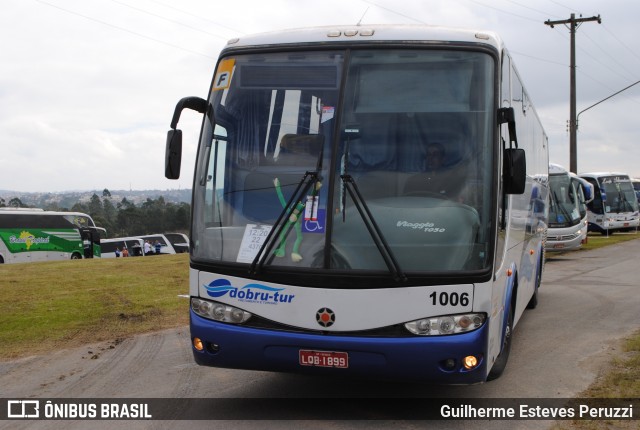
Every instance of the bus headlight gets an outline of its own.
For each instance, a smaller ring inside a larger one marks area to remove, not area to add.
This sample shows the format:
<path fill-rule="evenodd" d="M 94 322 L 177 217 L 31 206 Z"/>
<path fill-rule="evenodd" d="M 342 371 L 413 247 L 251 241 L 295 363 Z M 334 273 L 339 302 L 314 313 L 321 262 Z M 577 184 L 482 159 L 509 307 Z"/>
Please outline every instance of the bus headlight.
<path fill-rule="evenodd" d="M 252 314 L 241 309 L 217 302 L 214 302 L 197 298 L 191 298 L 191 308 L 196 314 L 205 318 L 227 323 L 240 324 L 246 322 L 252 315 Z"/>
<path fill-rule="evenodd" d="M 447 315 L 421 319 L 405 323 L 405 328 L 413 334 L 424 336 L 433 336 L 455 334 L 469 332 L 480 328 L 484 323 L 486 319 L 486 314 L 482 313 L 469 313 L 471 314 Z"/>

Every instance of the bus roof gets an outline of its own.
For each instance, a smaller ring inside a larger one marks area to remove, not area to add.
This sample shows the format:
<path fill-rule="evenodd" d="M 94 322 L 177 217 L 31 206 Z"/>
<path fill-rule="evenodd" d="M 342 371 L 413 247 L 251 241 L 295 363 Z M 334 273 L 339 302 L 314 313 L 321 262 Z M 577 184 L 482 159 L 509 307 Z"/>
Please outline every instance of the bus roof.
<path fill-rule="evenodd" d="M 32 208 L 12 207 L 0 207 L 0 214 L 2 210 L 8 212 L 6 213 L 13 212 L 18 212 L 25 213 L 34 212 L 39 214 L 43 214 L 44 210 L 40 208 Z"/>
<path fill-rule="evenodd" d="M 138 241 L 142 242 L 144 240 L 140 237 L 119 237 L 115 238 L 111 238 L 101 239 L 101 242 L 111 242 L 130 241 Z"/>
<path fill-rule="evenodd" d="M 567 169 L 562 166 L 558 164 L 553 163 L 549 163 L 549 175 L 554 175 L 567 174 L 569 173 Z"/>
<path fill-rule="evenodd" d="M 584 177 L 590 177 L 594 178 L 612 176 L 624 176 L 629 177 L 629 174 L 620 172 L 589 172 L 587 173 L 580 173 L 579 176 Z"/>
<path fill-rule="evenodd" d="M 229 40 L 224 50 L 230 49 L 254 47 L 272 45 L 290 45 L 324 43 L 356 43 L 385 41 L 390 42 L 415 42 L 478 43 L 488 45 L 498 50 L 502 50 L 503 44 L 501 38 L 494 32 L 488 31 L 426 25 L 339 25 L 293 29 L 243 36 Z"/>

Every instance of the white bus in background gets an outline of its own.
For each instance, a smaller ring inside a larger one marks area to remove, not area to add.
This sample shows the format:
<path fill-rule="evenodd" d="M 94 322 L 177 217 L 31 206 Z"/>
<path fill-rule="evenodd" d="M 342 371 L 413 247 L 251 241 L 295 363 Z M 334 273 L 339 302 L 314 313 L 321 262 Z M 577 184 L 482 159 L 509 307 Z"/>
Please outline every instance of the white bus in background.
<path fill-rule="evenodd" d="M 587 204 L 593 200 L 594 196 L 594 186 L 590 183 L 573 172 L 568 172 L 573 181 L 577 183 L 576 186 L 580 203 L 580 213 L 583 220 L 584 226 L 582 233 L 582 244 L 586 244 L 588 240 L 588 211 Z"/>
<path fill-rule="evenodd" d="M 637 199 L 640 205 L 640 179 L 636 178 L 632 178 L 631 180 Z"/>
<path fill-rule="evenodd" d="M 163 234 L 149 234 L 151 235 L 136 236 L 145 242 L 149 242 L 151 249 L 150 253 L 145 251 L 145 255 L 157 255 L 156 250 L 156 243 L 159 243 L 160 247 L 160 254 L 175 254 L 177 253 L 174 247 L 169 239 Z M 144 249 L 144 243 L 143 244 Z"/>
<path fill-rule="evenodd" d="M 588 230 L 598 232 L 604 235 L 610 234 L 616 231 L 626 231 L 639 228 L 640 220 L 639 204 L 629 175 L 625 173 L 613 172 L 595 172 L 593 173 L 580 173 L 580 177 L 586 180 L 594 186 L 594 199 L 587 204 L 588 212 Z"/>
<path fill-rule="evenodd" d="M 545 246 L 545 251 L 565 251 L 579 248 L 586 240 L 587 234 L 587 213 L 586 202 L 592 200 L 592 189 L 589 183 L 557 164 L 549 163 L 549 216 L 547 238 Z"/>
<path fill-rule="evenodd" d="M 129 257 L 144 256 L 144 240 L 137 237 L 123 237 L 121 238 L 117 238 L 103 239 L 101 242 L 101 246 L 102 258 L 117 258 L 116 251 L 117 249 L 122 257 L 123 255 L 123 250 L 126 249 Z"/>
<path fill-rule="evenodd" d="M 176 253 L 185 253 L 189 252 L 189 240 L 188 236 L 183 233 L 164 233 L 164 235 L 170 242 L 174 249 Z"/>

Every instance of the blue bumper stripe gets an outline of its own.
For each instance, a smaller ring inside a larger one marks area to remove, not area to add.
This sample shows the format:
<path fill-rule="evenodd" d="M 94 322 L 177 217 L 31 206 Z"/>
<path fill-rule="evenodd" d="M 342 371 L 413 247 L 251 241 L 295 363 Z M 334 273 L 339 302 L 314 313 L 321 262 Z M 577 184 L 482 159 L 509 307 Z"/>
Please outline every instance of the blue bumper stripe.
<path fill-rule="evenodd" d="M 195 361 L 201 365 L 216 367 L 302 373 L 344 375 L 373 379 L 419 381 L 452 384 L 466 384 L 484 382 L 486 377 L 487 324 L 475 331 L 469 333 L 447 336 L 392 338 L 378 338 L 319 335 L 256 329 L 216 322 L 202 318 L 191 311 L 191 337 L 201 338 L 207 347 L 204 352 L 193 349 Z M 299 349 L 348 352 L 350 366 L 346 369 L 302 366 L 299 362 Z M 481 358 L 481 365 L 471 371 L 461 369 L 461 359 L 468 355 L 474 355 Z M 457 364 L 454 370 L 445 370 L 443 362 L 453 358 Z M 218 345 L 218 349 L 214 352 L 212 344 Z"/>

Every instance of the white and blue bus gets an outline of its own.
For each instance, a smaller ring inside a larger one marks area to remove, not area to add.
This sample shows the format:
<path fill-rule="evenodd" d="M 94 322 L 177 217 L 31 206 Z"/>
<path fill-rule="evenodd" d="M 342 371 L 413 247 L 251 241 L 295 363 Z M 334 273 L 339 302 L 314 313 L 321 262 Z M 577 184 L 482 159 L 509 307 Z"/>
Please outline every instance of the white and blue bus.
<path fill-rule="evenodd" d="M 183 108 L 204 113 L 194 177 L 190 258 L 190 324 L 194 361 L 205 366 L 446 383 L 477 383 L 498 377 L 506 367 L 513 332 L 527 307 L 536 307 L 542 272 L 548 198 L 548 141 L 530 98 L 501 39 L 495 33 L 420 26 L 357 26 L 294 30 L 232 39 L 220 55 L 207 99 L 186 97 L 177 104 L 167 139 L 165 176 L 178 179 L 183 137 L 177 126 Z"/>
<path fill-rule="evenodd" d="M 592 173 L 580 173 L 580 177 L 586 180 L 594 186 L 594 199 L 587 205 L 588 211 L 588 227 L 589 231 L 599 232 L 604 235 L 611 234 L 616 231 L 626 231 L 638 229 L 640 222 L 639 204 L 629 175 L 625 173 L 613 172 L 594 172 Z"/>
<path fill-rule="evenodd" d="M 587 181 L 570 172 L 560 165 L 551 163 L 549 167 L 549 208 L 547 240 L 545 250 L 550 251 L 564 251 L 578 249 L 586 242 L 588 229 L 587 210 L 587 203 L 593 199 L 593 186 Z"/>

